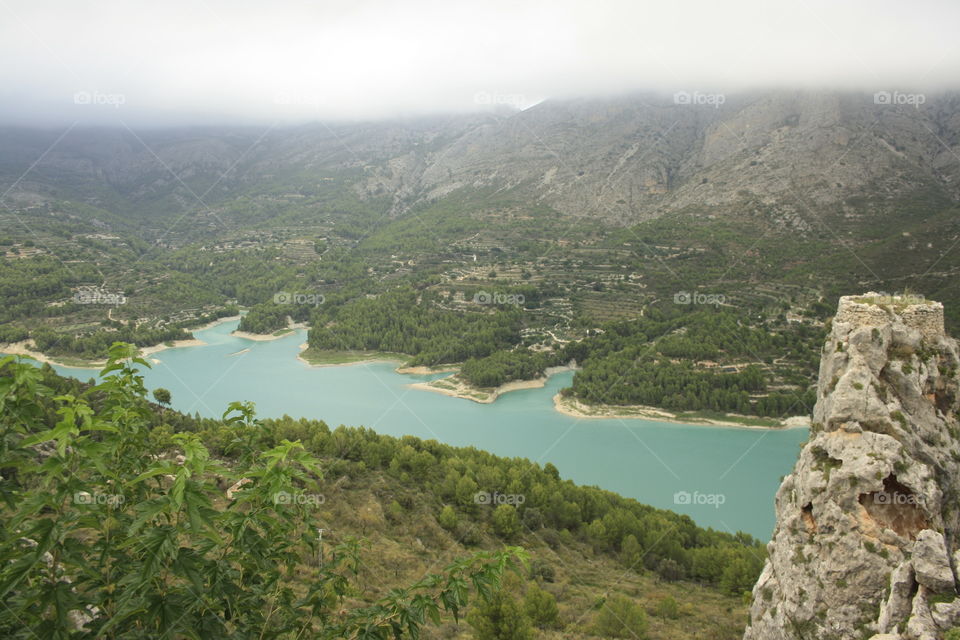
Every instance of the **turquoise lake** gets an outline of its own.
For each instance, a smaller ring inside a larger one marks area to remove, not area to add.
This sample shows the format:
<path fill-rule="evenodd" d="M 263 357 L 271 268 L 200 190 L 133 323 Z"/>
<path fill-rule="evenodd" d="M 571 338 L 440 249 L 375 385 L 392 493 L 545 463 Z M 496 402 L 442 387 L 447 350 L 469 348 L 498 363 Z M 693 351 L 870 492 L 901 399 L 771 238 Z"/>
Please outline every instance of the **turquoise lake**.
<path fill-rule="evenodd" d="M 646 503 L 690 515 L 698 524 L 730 532 L 743 531 L 765 541 L 770 538 L 774 522 L 774 495 L 782 477 L 791 471 L 807 429 L 773 431 L 670 424 L 634 419 L 577 419 L 554 411 L 552 397 L 571 381 L 571 371 L 552 376 L 544 388 L 512 391 L 490 405 L 409 388 L 408 384 L 436 377 L 395 374 L 395 364 L 381 362 L 328 367 L 311 367 L 295 358 L 307 334 L 303 329 L 275 341 L 257 342 L 230 335 L 239 321 L 230 321 L 194 333 L 206 345 L 165 350 L 150 357 L 159 361 L 144 375 L 148 388 L 169 388 L 175 409 L 218 418 L 232 400 L 253 400 L 261 417 L 295 416 L 322 419 L 329 425 L 367 426 L 383 434 L 417 436 L 459 446 L 472 446 L 505 456 L 525 457 L 541 464 L 552 462 L 564 477 L 584 485 L 595 485 Z M 62 374 L 88 380 L 95 370 L 55 367 Z"/>

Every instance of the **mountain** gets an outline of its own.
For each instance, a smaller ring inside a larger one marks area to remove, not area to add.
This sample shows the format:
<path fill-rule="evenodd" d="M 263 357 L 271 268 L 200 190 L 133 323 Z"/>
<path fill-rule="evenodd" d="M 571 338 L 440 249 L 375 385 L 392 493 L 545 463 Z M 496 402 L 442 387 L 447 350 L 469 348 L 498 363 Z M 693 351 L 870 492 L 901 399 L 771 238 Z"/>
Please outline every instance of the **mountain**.
<path fill-rule="evenodd" d="M 676 104 L 682 98 L 647 94 L 601 100 L 546 101 L 524 111 L 376 123 L 302 126 L 290 128 L 180 129 L 136 132 L 122 128 L 72 131 L 55 145 L 23 185 L 42 188 L 48 181 L 85 179 L 140 203 L 170 191 L 187 198 L 186 186 L 217 184 L 216 197 L 255 180 L 276 180 L 281 173 L 359 170 L 352 185 L 364 197 L 389 194 L 395 214 L 458 189 L 489 188 L 513 193 L 527 202 L 543 202 L 568 215 L 587 215 L 625 224 L 692 207 L 705 211 L 749 204 L 767 206 L 831 206 L 856 214 L 858 197 L 888 202 L 911 197 L 923 189 L 954 203 L 960 195 L 960 96 L 954 93 L 925 96 L 923 105 L 876 104 L 873 94 L 783 91 L 722 97 L 722 104 Z M 7 129 L 0 140 L 0 158 L 9 176 L 29 165 L 59 134 Z"/>
<path fill-rule="evenodd" d="M 960 353 L 956 340 L 944 334 L 942 305 L 904 297 L 891 298 L 870 293 L 842 298 L 822 354 L 812 433 L 792 473 L 784 479 L 776 498 L 777 523 L 765 567 L 754 589 L 747 640 L 798 640 L 804 638 L 915 640 L 939 638 L 960 624 L 960 601 L 957 597 L 960 469 L 960 395 Z"/>
<path fill-rule="evenodd" d="M 270 304 L 276 292 L 301 289 L 349 298 L 378 294 L 398 279 L 416 284 L 471 283 L 484 288 L 535 284 L 587 326 L 613 318 L 636 318 L 644 305 L 690 291 L 722 295 L 728 304 L 772 314 L 822 298 L 830 303 L 849 290 L 912 291 L 948 303 L 948 327 L 960 323 L 960 194 L 960 94 L 873 94 L 806 91 L 777 91 L 735 95 L 689 93 L 543 102 L 529 109 L 363 123 L 314 123 L 293 127 L 205 127 L 140 130 L 126 129 L 0 130 L 0 179 L 7 187 L 0 214 L 4 243 L 19 257 L 49 252 L 66 264 L 96 264 L 99 272 L 58 275 L 62 287 L 44 303 L 63 302 L 63 288 L 94 284 L 144 292 L 183 264 L 204 284 L 216 264 L 196 252 L 230 252 L 230 260 L 246 261 L 252 273 L 287 268 L 254 291 L 234 285 L 209 286 L 185 306 L 169 295 L 164 310 L 172 314 L 239 301 L 241 305 Z M 128 269 L 161 260 L 154 277 Z M 164 252 L 186 249 L 191 260 Z M 155 304 L 137 317 L 157 316 Z"/>

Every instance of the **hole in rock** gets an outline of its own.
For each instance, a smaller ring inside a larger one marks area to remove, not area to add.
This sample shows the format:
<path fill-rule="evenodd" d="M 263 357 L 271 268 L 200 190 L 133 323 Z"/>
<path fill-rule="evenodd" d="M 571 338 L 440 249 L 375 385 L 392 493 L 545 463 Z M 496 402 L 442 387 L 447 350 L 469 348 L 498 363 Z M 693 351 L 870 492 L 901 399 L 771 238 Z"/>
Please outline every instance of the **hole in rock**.
<path fill-rule="evenodd" d="M 808 534 L 815 534 L 817 531 L 817 527 L 815 519 L 812 512 L 812 503 L 808 503 L 802 507 L 801 514 L 802 519 Z"/>
<path fill-rule="evenodd" d="M 924 498 L 899 482 L 895 474 L 891 474 L 884 480 L 883 490 L 861 494 L 858 500 L 869 516 L 880 526 L 891 529 L 901 536 L 914 540 L 919 532 L 930 526 L 923 508 Z"/>

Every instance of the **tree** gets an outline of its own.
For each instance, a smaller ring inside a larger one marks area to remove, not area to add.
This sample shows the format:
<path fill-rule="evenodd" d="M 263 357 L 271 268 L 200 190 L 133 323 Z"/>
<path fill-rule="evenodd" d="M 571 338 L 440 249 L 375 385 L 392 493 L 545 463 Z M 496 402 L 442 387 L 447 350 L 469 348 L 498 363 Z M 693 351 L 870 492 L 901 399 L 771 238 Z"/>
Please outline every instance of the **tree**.
<path fill-rule="evenodd" d="M 559 614 L 559 610 L 554 596 L 534 583 L 528 589 L 524 597 L 523 605 L 525 613 L 531 620 L 534 625 L 542 629 L 551 627 L 555 624 Z"/>
<path fill-rule="evenodd" d="M 503 581 L 502 587 L 485 602 L 472 609 L 467 618 L 468 623 L 476 630 L 476 640 L 532 640 L 534 636 L 530 620 L 519 604 L 516 592 L 518 586 L 516 580 L 512 577 Z"/>
<path fill-rule="evenodd" d="M 531 564 L 529 572 L 529 577 L 532 579 L 552 583 L 555 581 L 555 571 L 552 565 L 544 558 L 536 558 Z"/>
<path fill-rule="evenodd" d="M 153 391 L 153 396 L 156 401 L 157 402 L 162 405 L 169 406 L 171 402 L 172 397 L 170 391 L 164 388 L 158 388 Z"/>
<path fill-rule="evenodd" d="M 452 506 L 446 504 L 443 508 L 438 518 L 438 522 L 442 528 L 448 531 L 452 531 L 456 529 L 458 522 L 458 518 L 456 513 Z"/>
<path fill-rule="evenodd" d="M 656 615 L 663 618 L 675 619 L 679 617 L 679 608 L 678 604 L 674 598 L 670 596 L 666 596 L 659 601 L 656 606 Z"/>
<path fill-rule="evenodd" d="M 613 596 L 605 602 L 598 615 L 595 622 L 595 633 L 606 638 L 620 638 L 643 639 L 647 637 L 647 630 L 648 624 L 645 612 L 641 606 L 624 596 L 618 594 Z"/>
<path fill-rule="evenodd" d="M 516 510 L 512 505 L 500 505 L 494 510 L 493 517 L 493 526 L 496 534 L 505 539 L 509 540 L 515 537 L 520 531 L 520 525 Z"/>

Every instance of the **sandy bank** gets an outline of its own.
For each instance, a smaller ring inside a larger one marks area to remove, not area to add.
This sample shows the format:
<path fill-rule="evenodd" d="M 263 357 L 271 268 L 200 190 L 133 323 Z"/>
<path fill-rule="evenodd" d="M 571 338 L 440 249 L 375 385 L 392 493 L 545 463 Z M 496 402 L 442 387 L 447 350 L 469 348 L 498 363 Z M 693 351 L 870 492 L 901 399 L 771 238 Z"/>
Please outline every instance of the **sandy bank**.
<path fill-rule="evenodd" d="M 594 419 L 629 418 L 688 425 L 699 425 L 761 430 L 776 430 L 809 427 L 809 419 L 801 416 L 783 418 L 777 426 L 754 425 L 738 422 L 732 417 L 728 420 L 694 417 L 679 417 L 674 413 L 654 407 L 639 405 L 589 405 L 557 393 L 553 398 L 555 410 L 571 417 Z"/>
<path fill-rule="evenodd" d="M 35 350 L 35 345 L 32 340 L 27 340 L 15 343 L 0 343 L 0 354 L 26 356 L 31 358 L 41 363 L 59 366 L 67 368 L 86 369 L 94 369 L 101 368 L 106 362 L 106 360 L 89 361 L 81 361 L 81 364 L 68 364 L 58 361 Z"/>
<path fill-rule="evenodd" d="M 140 348 L 139 353 L 140 357 L 145 358 L 162 351 L 171 348 L 183 347 L 202 346 L 206 345 L 207 343 L 196 338 L 171 341 L 169 344 L 165 343 Z"/>
<path fill-rule="evenodd" d="M 394 371 L 399 374 L 416 375 L 427 375 L 439 373 L 444 373 L 455 372 L 459 370 L 459 367 L 455 365 L 442 365 L 437 367 L 421 366 L 405 366 L 399 367 Z"/>
<path fill-rule="evenodd" d="M 553 374 L 574 369 L 568 366 L 560 366 L 547 368 L 544 376 L 535 379 L 510 381 L 495 388 L 480 388 L 469 384 L 455 375 L 428 382 L 413 383 L 408 386 L 414 389 L 436 392 L 446 395 L 470 400 L 480 403 L 492 403 L 501 395 L 514 391 L 525 389 L 542 388 Z M 428 371 L 429 374 L 437 371 Z"/>
<path fill-rule="evenodd" d="M 233 336 L 255 341 L 260 341 L 260 342 L 277 340 L 294 334 L 293 329 L 279 335 L 268 334 L 258 334 L 236 330 L 230 333 Z"/>

